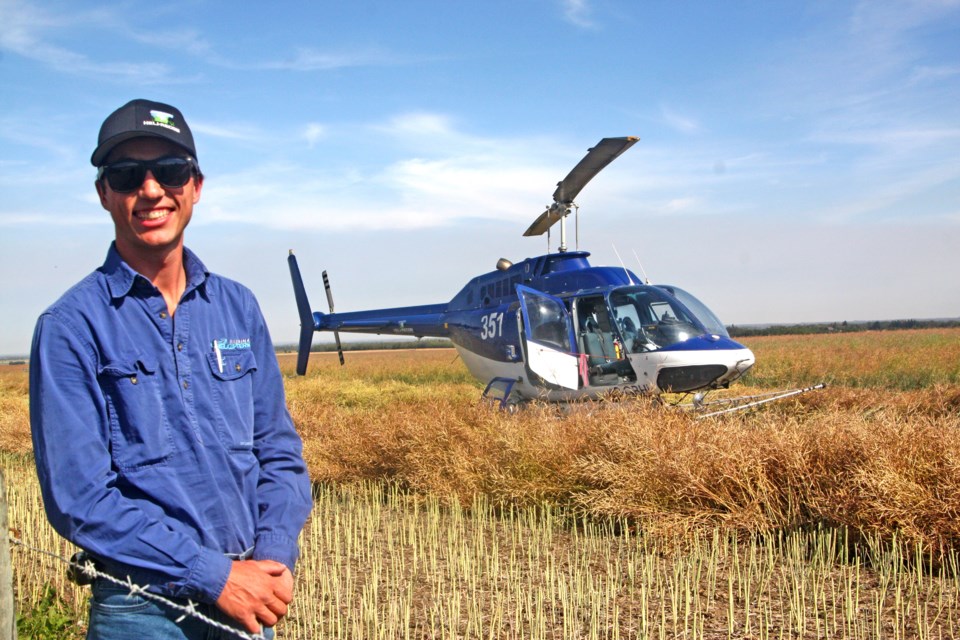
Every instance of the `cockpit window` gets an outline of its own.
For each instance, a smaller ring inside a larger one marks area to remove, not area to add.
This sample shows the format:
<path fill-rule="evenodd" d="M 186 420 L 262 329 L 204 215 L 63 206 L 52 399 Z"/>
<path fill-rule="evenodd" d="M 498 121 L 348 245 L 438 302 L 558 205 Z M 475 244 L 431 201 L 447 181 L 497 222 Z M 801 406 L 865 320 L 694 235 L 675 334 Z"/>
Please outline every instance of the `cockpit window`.
<path fill-rule="evenodd" d="M 541 343 L 569 353 L 572 349 L 569 338 L 570 334 L 567 322 L 567 315 L 561 301 L 533 291 L 522 291 L 527 334 L 529 338 Z"/>
<path fill-rule="evenodd" d="M 652 351 L 688 340 L 693 337 L 709 333 L 705 327 L 691 311 L 670 294 L 656 287 L 647 286 L 617 288 L 610 296 L 610 301 L 627 353 L 634 353 Z"/>
<path fill-rule="evenodd" d="M 694 313 L 705 327 L 709 333 L 718 335 L 729 338 L 729 334 L 725 326 L 719 318 L 704 304 L 698 299 L 688 292 L 672 285 L 658 285 L 659 288 L 664 289 L 676 297 L 685 306 Z"/>

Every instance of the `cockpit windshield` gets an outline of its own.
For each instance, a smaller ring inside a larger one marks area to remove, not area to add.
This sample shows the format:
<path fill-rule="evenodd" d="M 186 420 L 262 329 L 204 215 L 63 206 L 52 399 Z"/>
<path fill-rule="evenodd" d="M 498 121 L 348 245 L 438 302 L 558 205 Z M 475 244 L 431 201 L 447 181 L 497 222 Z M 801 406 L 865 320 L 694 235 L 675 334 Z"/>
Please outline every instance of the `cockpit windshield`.
<path fill-rule="evenodd" d="M 708 329 L 685 303 L 659 287 L 651 286 L 634 286 L 618 288 L 610 294 L 610 303 L 628 353 L 637 353 L 657 350 L 708 333 L 717 333 Z M 715 320 L 714 314 L 709 314 L 709 320 Z M 700 302 L 699 307 L 706 309 Z"/>
<path fill-rule="evenodd" d="M 725 326 L 717 316 L 702 302 L 687 291 L 671 285 L 657 285 L 659 289 L 664 289 L 673 295 L 697 317 L 705 327 L 709 333 L 729 338 L 729 334 Z"/>

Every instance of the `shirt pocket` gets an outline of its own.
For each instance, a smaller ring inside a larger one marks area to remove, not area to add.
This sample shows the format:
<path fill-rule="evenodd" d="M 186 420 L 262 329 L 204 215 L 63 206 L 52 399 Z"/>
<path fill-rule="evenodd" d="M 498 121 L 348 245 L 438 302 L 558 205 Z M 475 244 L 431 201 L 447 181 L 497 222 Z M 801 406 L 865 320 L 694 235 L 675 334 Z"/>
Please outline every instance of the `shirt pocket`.
<path fill-rule="evenodd" d="M 213 379 L 214 391 L 213 395 L 217 410 L 218 435 L 223 445 L 232 451 L 251 451 L 253 446 L 254 420 L 253 374 L 257 368 L 256 359 L 253 352 L 247 349 L 240 350 L 222 350 L 218 353 L 207 353 L 207 359 Z"/>
<path fill-rule="evenodd" d="M 166 412 L 164 408 L 162 384 L 156 359 L 141 355 L 131 355 L 108 363 L 101 368 L 99 375 L 107 402 L 111 429 L 111 445 L 113 458 L 119 470 L 130 471 L 165 463 L 175 451 Z"/>

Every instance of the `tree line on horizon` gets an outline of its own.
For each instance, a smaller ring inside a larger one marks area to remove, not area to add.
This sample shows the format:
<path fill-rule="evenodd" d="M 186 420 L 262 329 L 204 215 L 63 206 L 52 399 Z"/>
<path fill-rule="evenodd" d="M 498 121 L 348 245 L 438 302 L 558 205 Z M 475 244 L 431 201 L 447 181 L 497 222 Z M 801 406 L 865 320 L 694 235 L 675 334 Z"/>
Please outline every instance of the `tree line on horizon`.
<path fill-rule="evenodd" d="M 750 325 L 731 325 L 726 328 L 732 337 L 747 337 L 781 335 L 797 335 L 831 333 L 844 333 L 868 331 L 944 328 L 960 327 L 960 317 L 951 319 L 937 319 L 925 320 L 909 319 L 878 321 L 862 321 L 850 322 L 846 321 L 819 323 L 778 324 L 756 326 Z"/>

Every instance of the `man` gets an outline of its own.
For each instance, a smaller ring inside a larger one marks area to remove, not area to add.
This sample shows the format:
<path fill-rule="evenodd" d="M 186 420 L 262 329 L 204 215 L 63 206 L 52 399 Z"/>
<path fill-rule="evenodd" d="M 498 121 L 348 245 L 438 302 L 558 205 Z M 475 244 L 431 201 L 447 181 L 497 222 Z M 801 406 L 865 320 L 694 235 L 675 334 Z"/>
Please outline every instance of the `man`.
<path fill-rule="evenodd" d="M 250 290 L 210 272 L 184 244 L 183 235 L 204 187 L 191 132 L 177 108 L 145 100 L 133 100 L 105 119 L 91 161 L 98 169 L 95 187 L 116 228 L 104 265 L 81 281 L 41 315 L 35 330 L 30 363 L 30 409 L 35 458 L 48 518 L 58 532 L 85 550 L 101 571 L 176 601 L 201 603 L 197 610 L 254 634 L 277 623 L 291 601 L 298 535 L 309 513 L 312 500 L 300 441 L 286 408 L 282 380 L 264 319 Z M 88 639 L 220 637 L 205 623 L 160 606 L 100 578 L 94 582 Z"/>

